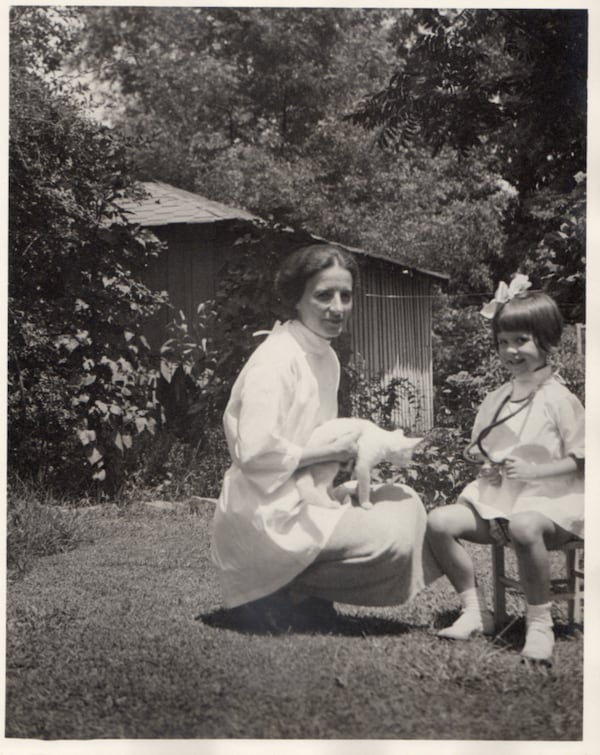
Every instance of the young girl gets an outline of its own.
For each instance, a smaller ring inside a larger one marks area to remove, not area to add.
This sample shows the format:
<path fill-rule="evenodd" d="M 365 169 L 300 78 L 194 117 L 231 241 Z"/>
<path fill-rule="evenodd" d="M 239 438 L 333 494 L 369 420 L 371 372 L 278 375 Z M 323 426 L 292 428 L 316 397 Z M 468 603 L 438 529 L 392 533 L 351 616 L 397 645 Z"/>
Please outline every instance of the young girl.
<path fill-rule="evenodd" d="M 437 560 L 459 594 L 462 610 L 454 624 L 438 633 L 442 637 L 465 640 L 475 633 L 492 634 L 494 623 L 481 590 L 477 585 L 471 560 L 459 538 L 474 542 L 511 544 L 517 555 L 520 581 L 527 601 L 526 637 L 521 656 L 549 664 L 554 643 L 551 614 L 549 561 L 548 550 L 558 548 L 570 540 L 583 537 L 584 498 L 583 494 L 584 410 L 578 399 L 566 388 L 547 362 L 548 353 L 559 344 L 563 323 L 556 303 L 544 293 L 528 291 L 530 284 L 526 276 L 517 275 L 509 287 L 501 283 L 492 301 L 482 309 L 482 315 L 492 319 L 493 338 L 502 363 L 510 375 L 510 381 L 489 394 L 482 403 L 474 424 L 471 443 L 467 450 L 473 459 L 482 463 L 479 476 L 463 490 L 456 504 L 435 509 L 429 514 L 428 535 Z"/>

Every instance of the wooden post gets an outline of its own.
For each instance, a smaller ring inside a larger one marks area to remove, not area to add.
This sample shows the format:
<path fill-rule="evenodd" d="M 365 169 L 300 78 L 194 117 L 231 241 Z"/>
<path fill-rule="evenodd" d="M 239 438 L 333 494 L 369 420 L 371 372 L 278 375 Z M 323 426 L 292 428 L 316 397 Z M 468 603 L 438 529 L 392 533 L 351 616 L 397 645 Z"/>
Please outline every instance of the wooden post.
<path fill-rule="evenodd" d="M 492 568 L 494 611 L 494 619 L 497 628 L 501 624 L 506 622 L 507 618 L 506 610 L 505 587 L 503 580 L 505 573 L 505 568 L 504 547 L 500 545 L 492 545 Z"/>

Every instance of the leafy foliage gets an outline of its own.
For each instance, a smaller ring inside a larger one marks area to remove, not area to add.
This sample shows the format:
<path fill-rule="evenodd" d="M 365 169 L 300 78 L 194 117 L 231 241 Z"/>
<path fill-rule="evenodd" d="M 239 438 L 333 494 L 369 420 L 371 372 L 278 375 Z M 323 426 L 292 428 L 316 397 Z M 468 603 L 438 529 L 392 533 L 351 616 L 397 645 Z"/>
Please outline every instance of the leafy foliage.
<path fill-rule="evenodd" d="M 264 218 L 397 258 L 408 264 L 449 272 L 457 289 L 491 287 L 489 264 L 501 254 L 504 234 L 500 224 L 511 195 L 501 186 L 485 155 L 460 160 L 450 148 L 433 159 L 425 150 L 404 150 L 392 160 L 375 150 L 362 129 L 342 121 L 342 116 L 361 96 L 382 85 L 391 68 L 395 45 L 389 30 L 409 32 L 410 16 L 405 10 L 327 9 L 156 9 L 93 8 L 83 13 L 82 49 L 72 60 L 111 84 L 110 101 L 121 107 L 110 116 L 118 128 L 133 136 L 142 177 L 170 181 L 228 203 L 247 208 Z"/>
<path fill-rule="evenodd" d="M 470 304 L 520 268 L 556 296 L 569 321 L 582 321 L 585 313 L 585 13 L 560 11 L 99 7 L 14 8 L 11 14 L 11 98 L 9 376 L 10 465 L 72 488 L 90 481 L 81 466 L 114 489 L 127 471 L 158 451 L 152 479 L 208 456 L 233 377 L 257 342 L 251 333 L 269 327 L 279 314 L 270 282 L 279 257 L 277 234 L 289 225 L 451 275 L 450 291 L 464 294 L 458 302 L 439 304 L 434 337 L 437 425 L 447 432 L 466 432 L 480 398 L 501 375 Z M 192 323 L 176 318 L 160 364 L 151 362 L 142 333 L 143 323 L 165 299 L 139 284 L 139 270 L 159 248 L 154 240 L 128 225 L 114 204 L 132 182 L 131 156 L 136 157 L 135 177 L 163 179 L 254 211 L 280 228 L 270 237 L 265 228 L 239 242 L 239 261 L 225 270 L 215 302 L 205 302 Z M 101 115 L 132 140 L 125 149 L 112 131 L 82 118 L 83 89 L 76 103 L 63 75 L 67 53 L 74 78 L 83 70 L 106 95 Z M 395 385 L 381 395 L 358 374 L 347 372 L 343 405 L 387 420 L 396 391 L 411 394 L 411 385 Z M 583 389 L 581 360 L 565 360 L 569 379 Z M 153 444 L 147 434 L 163 416 L 168 426 Z M 395 150 L 373 150 L 377 136 Z M 354 107 L 354 124 L 341 118 Z M 182 457 L 181 440 L 192 444 Z"/>
<path fill-rule="evenodd" d="M 528 265 L 536 283 L 551 287 L 570 320 L 580 317 L 582 254 L 557 255 L 555 275 L 543 265 L 542 238 L 558 229 L 571 212 L 569 195 L 585 154 L 585 14 L 555 11 L 342 9 L 114 8 L 78 9 L 82 30 L 73 63 L 110 85 L 111 121 L 134 139 L 143 177 L 170 181 L 220 200 L 248 208 L 263 217 L 401 259 L 407 263 L 451 273 L 450 291 L 491 291 L 497 281 Z M 346 111 L 354 110 L 353 121 L 378 130 L 381 142 L 395 145 L 398 154 L 378 154 L 364 132 L 341 121 Z M 532 206 L 533 194 L 544 188 L 562 195 L 561 219 L 540 194 L 539 211 Z M 568 292 L 558 283 L 566 256 L 577 268 L 566 272 L 572 283 Z M 568 118 L 556 118 L 556 101 L 564 105 Z"/>
<path fill-rule="evenodd" d="M 156 377 L 142 330 L 144 323 L 166 299 L 164 294 L 152 293 L 138 278 L 147 260 L 162 248 L 150 234 L 129 224 L 118 208 L 117 201 L 133 185 L 124 148 L 107 129 L 83 118 L 62 85 L 50 82 L 28 50 L 30 28 L 37 28 L 37 10 L 18 8 L 12 16 L 9 184 L 10 193 L 9 258 L 9 365 L 8 369 L 9 459 L 11 470 L 72 491 L 105 480 L 109 488 L 119 483 L 124 457 L 136 434 L 153 429 L 156 405 L 151 396 Z"/>
<path fill-rule="evenodd" d="M 269 330 L 277 319 L 281 317 L 281 310 L 274 292 L 274 273 L 281 259 L 282 232 L 269 226 L 258 226 L 238 240 L 236 257 L 221 269 L 217 283 L 215 299 L 199 304 L 195 317 L 190 322 L 181 311 L 169 325 L 169 337 L 161 348 L 161 371 L 162 381 L 159 395 L 175 433 L 196 444 L 205 437 L 207 429 L 219 425 L 234 381 L 250 353 L 261 341 L 253 335 L 257 331 Z M 290 238 L 285 245 L 290 252 Z"/>
<path fill-rule="evenodd" d="M 438 150 L 447 143 L 461 152 L 483 142 L 495 144 L 505 177 L 520 190 L 572 178 L 585 164 L 586 89 L 587 71 L 587 14 L 583 11 L 522 11 L 471 9 L 462 11 L 424 9 L 412 11 L 416 29 L 413 38 L 401 40 L 401 62 L 386 88 L 366 100 L 353 114 L 354 120 L 369 128 L 380 127 L 380 141 L 385 145 L 420 140 Z"/>
<path fill-rule="evenodd" d="M 460 11 L 423 9 L 413 11 L 414 37 L 399 39 L 401 61 L 386 88 L 364 100 L 352 115 L 353 121 L 378 132 L 378 142 L 385 147 L 412 144 L 429 145 L 435 153 L 447 144 L 461 153 L 484 149 L 492 156 L 496 170 L 518 193 L 518 200 L 507 217 L 505 256 L 492 268 L 495 279 L 513 274 L 521 263 L 547 284 L 570 320 L 583 318 L 585 259 L 581 243 L 585 220 L 582 182 L 585 178 L 586 152 L 587 13 L 583 11 L 474 9 Z M 549 261 L 543 255 L 550 250 Z"/>
<path fill-rule="evenodd" d="M 493 280 L 489 271 L 502 254 L 504 237 L 503 216 L 513 197 L 481 160 L 466 158 L 458 162 L 455 153 L 446 149 L 434 159 L 424 150 L 402 150 L 392 157 L 374 150 L 357 128 L 330 120 L 319 123 L 306 146 L 309 154 L 292 160 L 285 160 L 258 147 L 233 146 L 198 170 L 196 188 L 201 194 L 219 196 L 229 203 L 244 206 L 279 223 L 308 228 L 322 236 L 401 260 L 405 263 L 445 272 L 451 276 L 451 288 L 457 291 L 492 290 Z"/>
<path fill-rule="evenodd" d="M 365 92 L 373 79 L 381 82 L 379 66 L 391 58 L 392 48 L 386 41 L 384 20 L 389 14 L 378 10 L 259 8 L 105 8 L 80 9 L 84 30 L 84 44 L 75 59 L 77 64 L 95 72 L 102 80 L 117 84 L 123 120 L 138 132 L 137 123 L 151 139 L 170 138 L 173 145 L 188 146 L 188 157 L 196 167 L 231 144 L 262 145 L 271 151 L 292 154 L 334 103 L 338 108 L 345 105 L 351 85 Z"/>

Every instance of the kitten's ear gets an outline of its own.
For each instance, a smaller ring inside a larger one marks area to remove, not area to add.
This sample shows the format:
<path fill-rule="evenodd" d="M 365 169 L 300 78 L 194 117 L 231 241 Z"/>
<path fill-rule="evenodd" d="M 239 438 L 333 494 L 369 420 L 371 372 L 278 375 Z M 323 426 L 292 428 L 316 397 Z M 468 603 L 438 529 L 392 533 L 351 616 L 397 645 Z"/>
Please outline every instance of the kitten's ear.
<path fill-rule="evenodd" d="M 419 437 L 421 438 L 405 438 L 406 442 L 410 445 L 407 447 L 413 448 L 420 444 L 424 439 L 424 437 Z"/>

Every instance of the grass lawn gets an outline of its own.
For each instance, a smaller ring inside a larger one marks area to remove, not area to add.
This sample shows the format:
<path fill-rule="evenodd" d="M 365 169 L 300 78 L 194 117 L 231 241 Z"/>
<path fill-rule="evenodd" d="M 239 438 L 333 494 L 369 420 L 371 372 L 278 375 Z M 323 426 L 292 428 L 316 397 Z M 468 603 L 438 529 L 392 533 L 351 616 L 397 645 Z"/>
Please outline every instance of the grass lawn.
<path fill-rule="evenodd" d="M 564 605 L 556 604 L 558 641 L 551 671 L 522 666 L 518 654 L 524 626 L 519 618 L 500 639 L 453 643 L 435 638 L 435 627 L 453 620 L 457 602 L 446 579 L 440 580 L 405 606 L 386 609 L 359 609 L 339 604 L 339 631 L 332 633 L 286 633 L 278 635 L 246 632 L 228 622 L 219 605 L 219 590 L 209 560 L 209 529 L 212 510 L 208 507 L 195 514 L 157 511 L 141 505 L 121 511 L 113 507 L 103 512 L 81 514 L 87 536 L 76 550 L 39 559 L 25 576 L 9 583 L 7 605 L 6 736 L 10 738 L 67 739 L 223 739 L 381 739 L 580 740 L 582 733 L 583 641 L 566 631 Z M 489 577 L 489 548 L 471 548 L 482 575 Z M 509 603 L 509 613 L 520 614 L 518 602 Z"/>

